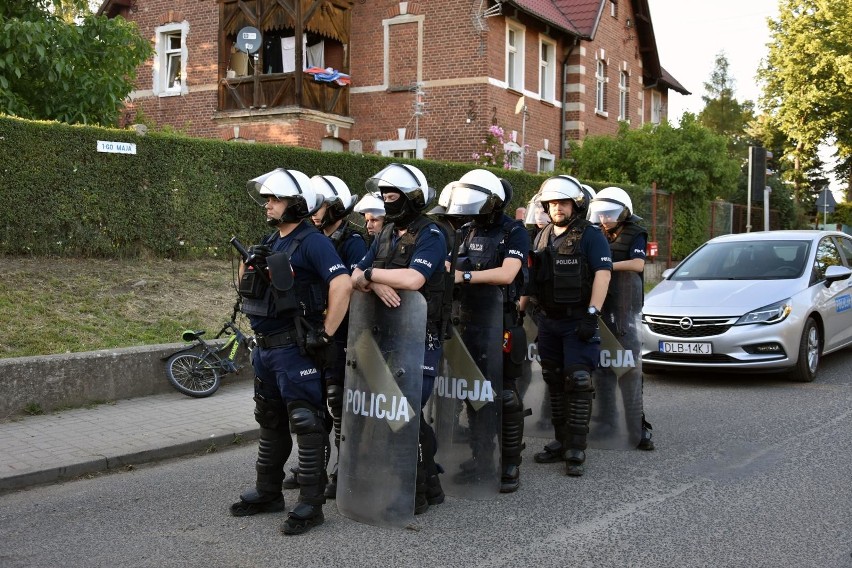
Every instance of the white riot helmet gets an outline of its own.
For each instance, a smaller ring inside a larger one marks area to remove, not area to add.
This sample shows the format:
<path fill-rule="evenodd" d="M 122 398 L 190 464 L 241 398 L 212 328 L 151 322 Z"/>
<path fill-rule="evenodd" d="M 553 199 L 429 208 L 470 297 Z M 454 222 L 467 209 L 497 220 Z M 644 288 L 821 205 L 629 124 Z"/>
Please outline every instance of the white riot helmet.
<path fill-rule="evenodd" d="M 384 217 L 385 215 L 384 203 L 380 196 L 377 196 L 372 193 L 366 193 L 354 207 L 354 212 L 364 215 L 367 214 L 371 214 L 377 217 Z"/>
<path fill-rule="evenodd" d="M 442 196 L 448 192 L 448 201 L 445 206 L 447 215 L 456 216 L 466 216 L 489 215 L 497 211 L 502 211 L 507 196 L 502 182 L 497 176 L 488 170 L 480 169 L 475 169 L 463 175 L 458 181 L 450 183 L 442 192 Z"/>
<path fill-rule="evenodd" d="M 597 224 L 615 224 L 624 221 L 633 214 L 632 200 L 625 190 L 617 187 L 608 187 L 601 190 L 591 202 L 588 213 L 588 220 Z"/>
<path fill-rule="evenodd" d="M 582 208 L 585 202 L 585 196 L 581 184 L 576 178 L 565 175 L 558 175 L 548 179 L 540 186 L 539 197 L 542 204 L 546 209 L 550 201 L 568 200 L 572 200 L 578 208 Z"/>
<path fill-rule="evenodd" d="M 527 207 L 526 215 L 524 220 L 524 224 L 531 227 L 534 226 L 541 228 L 550 223 L 550 218 L 548 213 L 545 208 L 541 203 L 540 194 L 536 193 L 530 201 Z"/>
<path fill-rule="evenodd" d="M 266 197 L 273 196 L 280 199 L 289 199 L 291 202 L 280 219 L 268 219 L 267 223 L 272 226 L 276 226 L 282 223 L 294 223 L 311 215 L 318 209 L 322 202 L 317 196 L 310 179 L 301 171 L 278 168 L 272 171 L 247 181 L 247 190 L 251 198 L 262 207 L 266 207 Z"/>
<path fill-rule="evenodd" d="M 434 208 L 427 212 L 428 215 L 442 216 L 447 214 L 447 208 L 450 202 L 450 197 L 452 193 L 452 187 L 455 182 L 451 182 L 444 187 L 439 194 L 437 204 Z"/>
<path fill-rule="evenodd" d="M 319 228 L 321 229 L 339 220 L 343 219 L 352 212 L 357 200 L 357 195 L 351 195 L 349 188 L 344 181 L 337 177 L 331 176 L 316 175 L 310 179 L 318 196 L 327 207 L 324 214 Z"/>

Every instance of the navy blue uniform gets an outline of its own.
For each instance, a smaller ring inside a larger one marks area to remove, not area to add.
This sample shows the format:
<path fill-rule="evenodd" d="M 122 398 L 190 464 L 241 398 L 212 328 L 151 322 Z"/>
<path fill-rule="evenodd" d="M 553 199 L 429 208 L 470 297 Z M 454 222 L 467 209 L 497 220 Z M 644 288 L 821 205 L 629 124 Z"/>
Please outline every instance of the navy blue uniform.
<path fill-rule="evenodd" d="M 258 379 L 257 394 L 267 399 L 282 399 L 285 403 L 296 400 L 302 400 L 321 408 L 324 399 L 321 372 L 310 358 L 300 354 L 298 346 L 293 344 L 266 349 L 259 347 L 254 351 L 253 366 Z M 276 252 L 284 251 L 294 238 L 302 238 L 301 242 L 290 260 L 296 281 L 308 287 L 314 309 L 307 316 L 308 321 L 316 327 L 322 327 L 322 312 L 324 300 L 320 290 L 327 290 L 329 281 L 340 275 L 347 275 L 348 271 L 328 238 L 311 226 L 303 222 L 283 239 L 276 232 L 265 242 Z M 295 333 L 296 323 L 294 319 L 287 319 L 250 315 L 251 326 L 256 333 L 268 335 L 289 331 Z"/>

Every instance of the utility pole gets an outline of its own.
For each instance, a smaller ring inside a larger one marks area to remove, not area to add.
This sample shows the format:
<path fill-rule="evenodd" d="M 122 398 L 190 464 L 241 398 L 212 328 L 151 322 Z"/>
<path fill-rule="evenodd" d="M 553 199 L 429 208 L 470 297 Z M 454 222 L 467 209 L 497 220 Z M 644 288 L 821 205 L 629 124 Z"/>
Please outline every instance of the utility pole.
<path fill-rule="evenodd" d="M 425 114 L 424 107 L 425 109 L 425 104 L 423 100 L 425 93 L 422 82 L 417 82 L 414 89 L 415 97 L 414 106 L 415 128 L 415 158 L 419 158 L 419 117 Z"/>

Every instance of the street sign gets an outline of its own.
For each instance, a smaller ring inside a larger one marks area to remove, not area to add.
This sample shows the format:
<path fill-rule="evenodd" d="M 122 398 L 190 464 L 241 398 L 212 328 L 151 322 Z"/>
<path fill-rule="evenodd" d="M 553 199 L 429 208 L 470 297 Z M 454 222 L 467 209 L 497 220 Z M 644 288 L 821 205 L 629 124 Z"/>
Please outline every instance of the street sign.
<path fill-rule="evenodd" d="M 105 141 L 97 140 L 97 152 L 131 154 L 136 155 L 136 143 Z"/>

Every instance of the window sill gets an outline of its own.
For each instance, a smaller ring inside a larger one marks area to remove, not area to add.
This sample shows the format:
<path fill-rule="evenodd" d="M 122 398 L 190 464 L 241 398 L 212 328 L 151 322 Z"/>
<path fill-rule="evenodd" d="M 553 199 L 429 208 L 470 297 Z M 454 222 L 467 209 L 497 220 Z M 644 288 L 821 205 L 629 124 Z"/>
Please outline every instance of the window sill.
<path fill-rule="evenodd" d="M 545 106 L 549 106 L 547 107 L 555 108 L 555 106 L 554 101 L 553 103 L 551 99 L 543 99 L 543 98 L 539 101 Z"/>
<path fill-rule="evenodd" d="M 596 109 L 595 112 L 596 115 L 601 117 L 604 118 L 608 118 L 608 113 L 605 111 L 603 111 Z"/>
<path fill-rule="evenodd" d="M 524 96 L 523 92 L 513 87 L 507 85 L 506 89 L 509 93 L 518 95 L 522 97 Z"/>
<path fill-rule="evenodd" d="M 162 91 L 155 94 L 159 97 L 169 97 L 180 96 L 187 93 L 185 93 L 185 92 L 181 90 L 182 91 Z"/>

